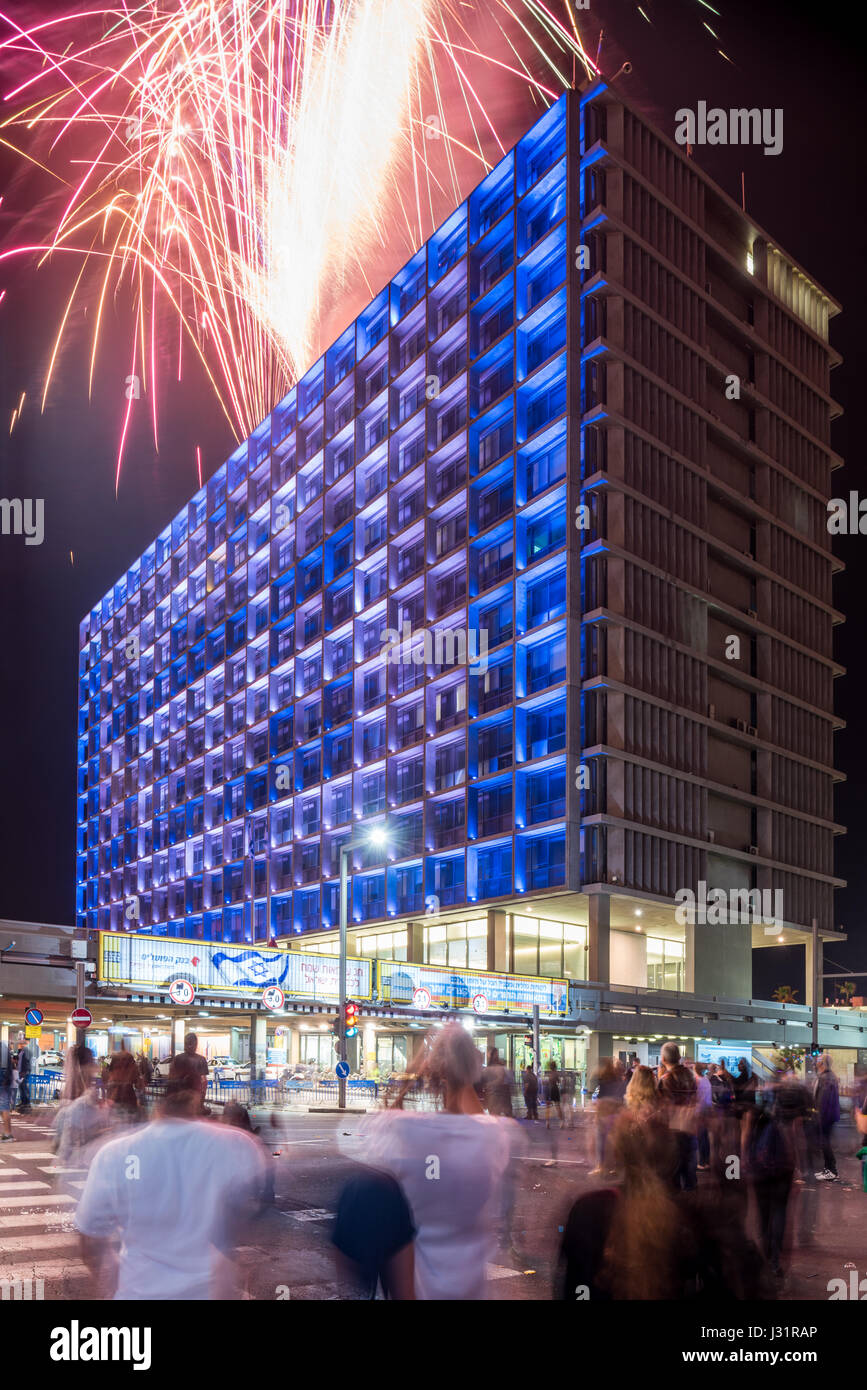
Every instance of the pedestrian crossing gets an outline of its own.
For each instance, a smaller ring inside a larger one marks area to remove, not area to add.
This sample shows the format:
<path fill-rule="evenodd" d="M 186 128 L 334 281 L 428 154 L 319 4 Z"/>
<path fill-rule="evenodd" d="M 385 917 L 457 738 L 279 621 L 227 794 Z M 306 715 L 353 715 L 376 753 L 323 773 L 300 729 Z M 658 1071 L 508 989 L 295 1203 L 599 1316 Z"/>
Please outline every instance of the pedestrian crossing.
<path fill-rule="evenodd" d="M 78 1235 L 73 1226 L 75 1208 L 86 1179 L 86 1169 L 61 1164 L 46 1143 L 53 1130 L 43 1122 L 14 1117 L 13 1124 L 14 1142 L 0 1146 L 0 1284 L 25 1289 L 37 1288 L 44 1299 L 86 1298 L 95 1296 L 90 1274 L 80 1257 Z"/>

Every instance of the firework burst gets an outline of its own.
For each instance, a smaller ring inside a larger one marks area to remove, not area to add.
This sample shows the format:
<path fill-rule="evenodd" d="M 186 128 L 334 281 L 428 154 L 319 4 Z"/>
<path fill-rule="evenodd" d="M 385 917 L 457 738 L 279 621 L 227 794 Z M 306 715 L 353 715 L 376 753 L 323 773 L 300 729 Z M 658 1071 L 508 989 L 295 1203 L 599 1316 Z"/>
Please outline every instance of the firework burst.
<path fill-rule="evenodd" d="M 50 235 L 3 251 L 0 262 L 26 253 L 44 261 L 68 255 L 73 269 L 43 385 L 43 407 L 79 302 L 87 302 L 89 318 L 88 378 L 92 390 L 108 307 L 116 297 L 131 296 L 133 320 L 127 368 L 130 388 L 118 455 L 119 472 L 135 399 L 145 395 L 158 443 L 158 379 L 167 335 L 175 342 L 172 365 L 181 376 L 185 350 L 197 353 L 236 437 L 244 439 L 313 360 L 325 307 L 364 269 L 374 244 L 398 240 L 409 255 L 432 229 L 443 206 L 461 200 L 461 168 L 480 176 L 503 148 L 483 96 L 486 75 L 550 102 L 571 82 L 576 63 L 592 73 L 568 0 L 560 17 L 545 0 L 491 0 L 481 7 L 501 38 L 499 54 L 475 37 L 457 0 L 118 0 L 26 26 L 5 13 L 0 62 L 16 71 L 6 93 L 0 140 L 63 182 L 64 195 Z"/>

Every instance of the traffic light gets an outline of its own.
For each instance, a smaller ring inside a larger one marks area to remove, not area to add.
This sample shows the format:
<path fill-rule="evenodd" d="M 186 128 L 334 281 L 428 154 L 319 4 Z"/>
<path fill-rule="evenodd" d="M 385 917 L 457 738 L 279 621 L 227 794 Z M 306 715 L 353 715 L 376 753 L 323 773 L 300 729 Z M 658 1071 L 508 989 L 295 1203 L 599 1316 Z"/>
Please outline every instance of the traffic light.
<path fill-rule="evenodd" d="M 339 1036 L 340 1030 L 340 1018 L 339 1014 L 334 1017 L 331 1030 L 335 1036 Z"/>
<path fill-rule="evenodd" d="M 818 1057 L 822 1055 L 824 1050 L 822 1046 L 816 1044 L 811 1047 L 810 1052 L 810 1056 L 814 1058 Z"/>
<path fill-rule="evenodd" d="M 359 1005 L 351 1001 L 347 1001 L 344 1009 L 345 1031 L 345 1037 L 350 1038 L 356 1036 L 358 1031 L 357 1023 L 360 1012 Z"/>

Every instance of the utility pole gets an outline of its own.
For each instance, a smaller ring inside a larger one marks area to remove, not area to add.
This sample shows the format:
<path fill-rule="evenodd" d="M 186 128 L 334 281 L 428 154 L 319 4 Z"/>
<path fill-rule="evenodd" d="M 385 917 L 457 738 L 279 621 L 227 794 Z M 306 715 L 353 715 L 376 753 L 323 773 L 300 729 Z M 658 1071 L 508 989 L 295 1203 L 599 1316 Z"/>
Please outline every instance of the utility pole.
<path fill-rule="evenodd" d="M 85 986 L 86 982 L 84 961 L 78 960 L 75 965 L 76 985 L 76 1009 L 83 1009 L 85 1005 Z M 76 1042 L 79 1046 L 84 1043 L 87 1029 L 81 1028 L 76 1028 Z"/>
<path fill-rule="evenodd" d="M 822 962 L 820 958 L 820 941 L 818 927 L 818 920 L 814 917 L 811 922 L 812 940 L 812 961 L 813 967 L 812 1002 L 811 1039 L 813 1054 L 818 1046 L 818 1024 L 819 994 L 822 987 Z"/>

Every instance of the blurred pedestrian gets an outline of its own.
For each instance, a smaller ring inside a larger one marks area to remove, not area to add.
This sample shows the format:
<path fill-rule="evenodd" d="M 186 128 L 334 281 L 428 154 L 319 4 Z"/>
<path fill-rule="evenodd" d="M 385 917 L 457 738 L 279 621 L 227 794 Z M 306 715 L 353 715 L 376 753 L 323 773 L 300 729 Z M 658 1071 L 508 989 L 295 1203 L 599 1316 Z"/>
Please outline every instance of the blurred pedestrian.
<path fill-rule="evenodd" d="M 546 1072 L 546 1086 L 545 1090 L 546 1112 L 546 1129 L 550 1128 L 551 1111 L 553 1107 L 560 1122 L 561 1130 L 563 1126 L 563 1118 L 560 1076 L 555 1059 L 550 1058 Z"/>
<path fill-rule="evenodd" d="M 781 1276 L 787 1210 L 795 1169 L 795 1156 L 790 1131 L 780 1121 L 772 1090 L 763 1107 L 753 1106 L 745 1116 L 746 1130 L 744 1148 L 748 1173 L 756 1197 L 762 1251 L 775 1275 Z"/>
<path fill-rule="evenodd" d="M 538 1122 L 539 1118 L 538 1111 L 538 1080 L 532 1064 L 528 1062 L 522 1072 L 522 1088 L 526 1112 L 527 1121 Z"/>
<path fill-rule="evenodd" d="M 201 1120 L 201 1073 L 189 1058 L 176 1057 L 158 1117 L 134 1133 L 109 1141 L 94 1157 L 75 1215 L 84 1260 L 96 1278 L 105 1282 L 109 1295 L 118 1300 L 214 1300 L 237 1295 L 237 1276 L 233 1256 L 242 1220 L 255 1209 L 265 1175 L 262 1154 L 256 1140 L 236 1127 Z"/>
<path fill-rule="evenodd" d="M 413 1242 L 415 1231 L 411 1210 L 401 1186 L 391 1174 L 364 1167 L 346 1183 L 339 1197 L 332 1241 L 338 1251 L 342 1267 L 353 1281 L 359 1283 L 366 1297 L 374 1300 L 380 1287 L 385 1298 L 405 1301 L 415 1299 Z"/>
<path fill-rule="evenodd" d="M 482 1076 L 482 1086 L 485 1104 L 489 1114 L 512 1118 L 511 1090 L 507 1069 L 495 1046 L 488 1051 L 488 1060 Z"/>
<path fill-rule="evenodd" d="M 827 1053 L 823 1053 L 817 1061 L 817 1075 L 814 1090 L 814 1103 L 817 1114 L 820 1140 L 823 1152 L 824 1168 L 814 1174 L 817 1181 L 828 1182 L 835 1181 L 838 1176 L 837 1163 L 831 1141 L 834 1127 L 840 1118 L 839 1084 L 832 1067 L 831 1058 Z"/>
<path fill-rule="evenodd" d="M 687 1192 L 696 1188 L 697 1147 L 696 1134 L 696 1081 L 694 1075 L 682 1062 L 679 1048 L 674 1041 L 664 1043 L 660 1055 L 664 1071 L 659 1083 L 660 1094 L 668 1109 L 670 1128 L 677 1133 L 680 1152 L 677 1179 L 678 1185 Z"/>
<path fill-rule="evenodd" d="M 742 1057 L 738 1059 L 734 1084 L 735 1103 L 739 1106 L 741 1115 L 745 1113 L 747 1107 L 756 1104 L 757 1082 L 755 1075 L 751 1073 L 746 1058 Z"/>
<path fill-rule="evenodd" d="M 31 1070 L 31 1061 L 29 1051 L 24 1038 L 20 1036 L 13 1060 L 13 1083 L 18 1085 L 17 1108 L 20 1113 L 28 1113 L 31 1109 L 28 1080 Z"/>
<path fill-rule="evenodd" d="M 98 1068 L 94 1055 L 90 1048 L 82 1044 L 71 1048 L 68 1065 L 73 1064 L 81 1090 L 76 1098 L 61 1104 L 54 1119 L 54 1137 L 52 1149 L 61 1166 L 86 1166 L 91 1146 L 111 1128 L 111 1114 L 102 1100 L 97 1086 Z"/>
<path fill-rule="evenodd" d="M 612 1157 L 608 1150 L 608 1139 L 623 1105 L 626 1087 L 623 1076 L 616 1066 L 613 1058 L 601 1058 L 595 1080 L 596 1140 L 596 1166 L 591 1172 L 591 1177 L 613 1172 Z"/>
<path fill-rule="evenodd" d="M 141 1089 L 146 1092 L 147 1088 L 151 1086 L 153 1079 L 153 1064 L 145 1052 L 140 1052 L 137 1062 L 141 1086 Z"/>
<path fill-rule="evenodd" d="M 124 1050 L 119 1050 L 111 1055 L 105 1081 L 105 1094 L 113 1119 L 117 1122 L 137 1122 L 143 1117 L 138 1092 L 139 1074 L 134 1055 Z"/>
<path fill-rule="evenodd" d="M 201 1102 L 200 1113 L 208 1113 L 205 1101 L 207 1091 L 209 1070 L 207 1059 L 197 1051 L 198 1043 L 197 1033 L 191 1032 L 186 1034 L 184 1041 L 184 1052 L 172 1058 L 169 1070 L 170 1079 L 181 1057 L 184 1061 L 184 1074 L 186 1074 L 186 1063 L 190 1066 L 199 1079 L 199 1086 Z"/>
<path fill-rule="evenodd" d="M 16 1090 L 13 1086 L 13 1059 L 11 1046 L 5 1042 L 0 1042 L 0 1126 L 2 1130 L 0 1141 L 5 1142 L 10 1141 L 13 1137 L 11 1131 L 11 1112 L 14 1108 L 16 1097 Z"/>
<path fill-rule="evenodd" d="M 706 1074 L 707 1064 L 696 1061 L 694 1068 L 696 1085 L 697 1165 L 698 1170 L 707 1171 L 710 1166 L 710 1144 L 709 1123 L 713 1102 L 711 1083 Z"/>
<path fill-rule="evenodd" d="M 372 1117 L 363 1154 L 366 1163 L 390 1173 L 400 1184 L 406 1196 L 417 1232 L 415 1242 L 415 1290 L 417 1298 L 459 1300 L 484 1298 L 487 1268 L 496 1252 L 498 1230 L 508 1201 L 508 1172 L 513 1124 L 505 1119 L 484 1113 L 475 1089 L 481 1075 L 481 1058 L 470 1035 L 456 1022 L 435 1031 L 426 1055 L 414 1062 L 394 1107 Z M 403 1098 L 416 1075 L 441 1102 L 442 1110 L 403 1112 Z"/>

